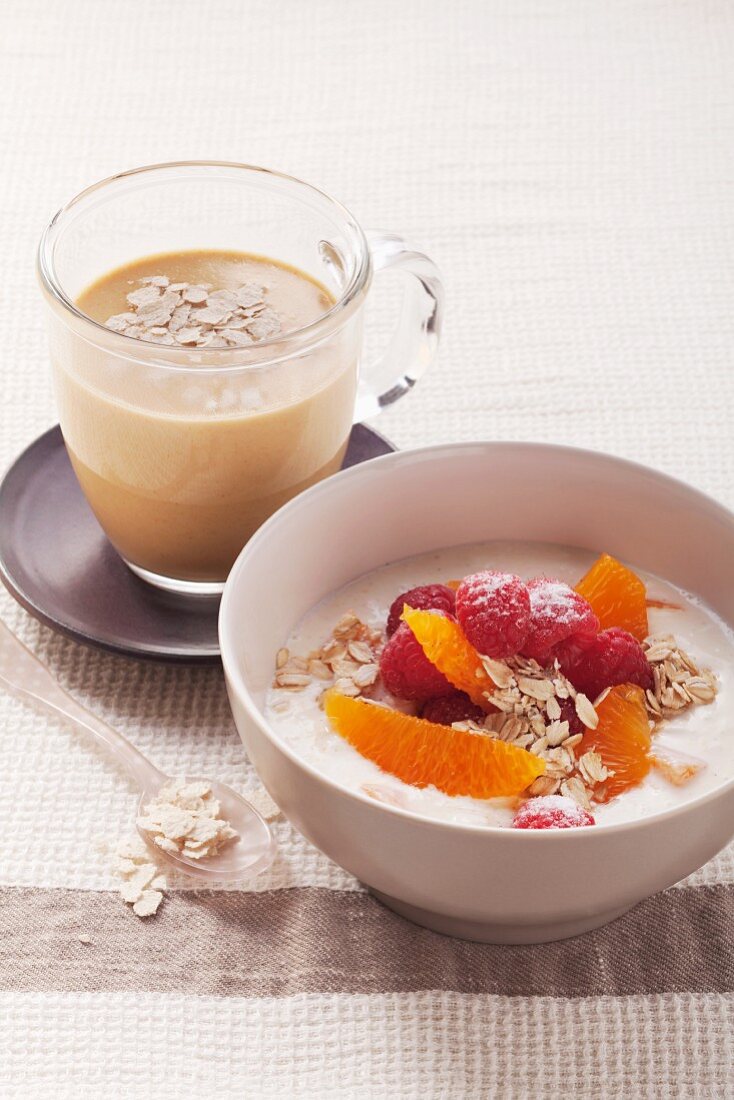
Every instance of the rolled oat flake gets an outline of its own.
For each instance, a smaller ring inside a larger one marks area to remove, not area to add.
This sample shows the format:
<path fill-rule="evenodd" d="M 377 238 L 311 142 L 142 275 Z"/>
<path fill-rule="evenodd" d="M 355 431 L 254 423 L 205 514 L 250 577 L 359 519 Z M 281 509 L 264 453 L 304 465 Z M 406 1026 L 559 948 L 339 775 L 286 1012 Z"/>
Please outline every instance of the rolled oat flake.
<path fill-rule="evenodd" d="M 171 283 L 166 275 L 151 275 L 138 280 L 141 285 L 127 295 L 128 310 L 108 318 L 104 325 L 113 331 L 147 342 L 167 346 L 241 348 L 278 335 L 282 330 L 282 317 L 265 301 L 266 289 L 251 282 L 232 290 L 215 289 L 203 284 Z"/>

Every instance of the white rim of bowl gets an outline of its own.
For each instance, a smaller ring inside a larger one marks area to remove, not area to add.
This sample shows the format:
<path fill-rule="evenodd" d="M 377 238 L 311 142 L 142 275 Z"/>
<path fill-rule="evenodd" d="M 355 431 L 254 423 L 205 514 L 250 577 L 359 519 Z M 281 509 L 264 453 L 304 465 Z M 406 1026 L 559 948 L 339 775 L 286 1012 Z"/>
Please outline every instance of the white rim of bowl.
<path fill-rule="evenodd" d="M 284 505 L 259 528 L 239 554 L 228 576 L 220 604 L 218 627 L 221 655 L 226 677 L 233 685 L 248 714 L 266 737 L 295 764 L 321 783 L 339 793 L 378 810 L 406 818 L 421 825 L 473 835 L 490 833 L 508 835 L 518 838 L 514 843 L 523 843 L 519 838 L 541 835 L 548 840 L 561 837 L 592 838 L 600 829 L 605 833 L 630 831 L 680 815 L 717 799 L 734 785 L 734 776 L 697 798 L 644 817 L 627 821 L 596 825 L 592 828 L 536 830 L 518 830 L 503 826 L 483 825 L 440 820 L 397 806 L 380 802 L 324 774 L 295 752 L 289 744 L 277 736 L 256 704 L 233 656 L 228 635 L 234 624 L 229 622 L 229 610 L 233 591 L 250 555 L 257 552 L 258 546 L 282 520 L 283 516 L 308 508 L 313 500 L 332 491 L 333 485 L 373 476 L 383 468 L 427 457 L 483 450 L 510 450 L 518 448 L 563 453 L 575 459 L 610 464 L 652 477 L 700 501 L 718 513 L 724 521 L 734 526 L 734 513 L 713 498 L 685 482 L 646 465 L 603 452 L 559 444 L 540 443 L 529 441 L 477 441 L 429 446 L 390 453 L 340 472 L 311 487 Z"/>

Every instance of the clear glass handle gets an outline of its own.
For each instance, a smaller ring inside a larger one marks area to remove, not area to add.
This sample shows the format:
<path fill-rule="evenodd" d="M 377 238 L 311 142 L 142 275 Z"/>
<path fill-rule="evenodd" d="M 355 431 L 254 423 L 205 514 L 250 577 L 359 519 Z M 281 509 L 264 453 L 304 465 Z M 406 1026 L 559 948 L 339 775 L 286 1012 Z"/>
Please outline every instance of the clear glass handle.
<path fill-rule="evenodd" d="M 354 421 L 371 418 L 407 393 L 426 371 L 437 351 L 444 311 L 444 291 L 437 267 L 425 254 L 411 249 L 401 237 L 381 230 L 367 230 L 366 235 L 370 248 L 375 274 L 388 269 L 400 271 L 406 276 L 407 286 L 400 317 L 389 346 L 376 363 L 361 369 Z"/>

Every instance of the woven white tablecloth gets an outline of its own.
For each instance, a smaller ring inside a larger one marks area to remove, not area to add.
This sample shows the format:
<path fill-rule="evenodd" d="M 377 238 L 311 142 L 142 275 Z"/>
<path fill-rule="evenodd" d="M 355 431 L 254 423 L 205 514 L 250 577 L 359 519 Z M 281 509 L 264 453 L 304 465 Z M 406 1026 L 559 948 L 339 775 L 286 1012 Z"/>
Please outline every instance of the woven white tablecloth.
<path fill-rule="evenodd" d="M 4 278 L 1 295 L 0 462 L 5 463 L 55 420 L 33 264 L 36 242 L 50 213 L 86 184 L 129 166 L 181 158 L 217 158 L 269 165 L 308 179 L 342 200 L 362 222 L 403 232 L 437 259 L 446 281 L 449 312 L 439 361 L 410 397 L 384 415 L 378 426 L 400 446 L 479 438 L 561 441 L 610 451 L 668 470 L 734 506 L 734 8 L 725 0 L 279 0 L 160 0 L 123 4 L 110 0 L 0 2 L 0 240 Z M 7 959 L 0 988 L 0 1095 L 11 1097 L 181 1096 L 260 1097 L 732 1097 L 734 1001 L 728 981 L 697 968 L 696 943 L 669 942 L 654 983 L 640 986 L 627 971 L 632 944 L 619 946 L 604 982 L 571 990 L 552 977 L 518 988 L 471 983 L 485 956 L 457 950 L 454 971 L 427 985 L 390 975 L 338 990 L 286 951 L 274 961 L 292 980 L 259 996 L 247 983 L 248 939 L 243 933 L 231 996 L 183 974 L 160 976 L 179 947 L 111 901 L 112 879 L 96 844 L 127 833 L 137 796 L 115 767 L 66 730 L 0 695 L 0 890 L 21 955 L 49 935 L 48 952 L 24 968 Z M 60 681 L 174 773 L 213 774 L 246 790 L 257 783 L 232 725 L 220 672 L 168 668 L 113 658 L 62 640 L 31 619 L 2 591 L 0 615 L 52 666 Z M 358 918 L 361 888 L 280 821 L 278 863 L 253 888 L 275 905 L 313 905 L 315 926 L 326 900 Z M 664 897 L 661 912 L 686 911 L 695 927 L 697 904 L 729 905 L 734 891 L 734 855 L 731 849 Z M 72 980 L 109 934 L 106 988 Z M 117 956 L 105 908 L 115 904 L 127 922 Z M 136 983 L 124 968 L 141 953 Z M 384 937 L 399 936 L 395 918 L 384 925 Z M 382 926 L 369 909 L 378 949 Z"/>

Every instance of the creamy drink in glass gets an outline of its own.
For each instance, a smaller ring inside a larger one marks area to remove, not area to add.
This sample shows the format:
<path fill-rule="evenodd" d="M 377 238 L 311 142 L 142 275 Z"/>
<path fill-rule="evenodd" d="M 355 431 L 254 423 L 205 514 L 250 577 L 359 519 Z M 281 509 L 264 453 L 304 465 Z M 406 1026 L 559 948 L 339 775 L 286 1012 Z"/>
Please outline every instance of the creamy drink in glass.
<path fill-rule="evenodd" d="M 56 215 L 43 236 L 39 252 L 39 277 L 46 302 L 53 373 L 62 431 L 81 488 L 106 534 L 131 569 L 150 583 L 179 592 L 210 594 L 220 591 L 234 558 L 255 529 L 285 501 L 340 467 L 352 424 L 402 396 L 421 374 L 434 354 L 440 329 L 442 290 L 434 264 L 392 235 L 364 232 L 343 207 L 315 188 L 287 176 L 243 165 L 190 162 L 144 168 L 113 177 L 83 192 Z M 405 298 L 393 343 L 372 370 L 360 372 L 364 307 L 375 269 L 394 267 L 407 276 Z M 149 301 L 155 293 L 188 315 L 180 328 L 165 312 L 147 317 L 165 322 L 142 330 L 137 319 L 158 305 Z M 260 302 L 243 310 L 225 296 L 253 286 L 262 291 Z M 184 301 L 193 295 L 180 287 L 204 287 L 209 301 Z M 186 344 L 178 339 L 191 329 L 199 338 Z M 234 310 L 211 312 L 223 302 Z M 215 326 L 199 321 L 221 315 Z"/>

